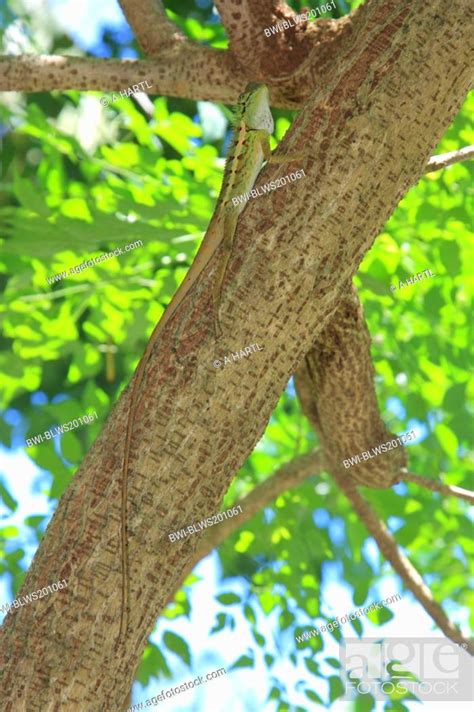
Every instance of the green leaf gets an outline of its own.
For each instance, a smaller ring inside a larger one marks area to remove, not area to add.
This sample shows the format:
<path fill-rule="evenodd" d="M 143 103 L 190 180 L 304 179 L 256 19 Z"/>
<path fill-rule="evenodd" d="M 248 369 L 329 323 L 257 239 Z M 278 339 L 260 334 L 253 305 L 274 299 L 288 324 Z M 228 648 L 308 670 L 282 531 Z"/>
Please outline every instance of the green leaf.
<path fill-rule="evenodd" d="M 394 614 L 389 608 L 384 607 L 371 611 L 367 614 L 367 618 L 374 624 L 382 625 L 390 620 L 394 617 Z"/>
<path fill-rule="evenodd" d="M 0 496 L 4 504 L 9 508 L 11 512 L 15 512 L 18 506 L 17 502 L 11 495 L 7 489 L 0 480 Z"/>
<path fill-rule="evenodd" d="M 25 519 L 25 525 L 26 525 L 36 530 L 40 528 L 41 524 L 47 520 L 49 518 L 45 515 L 38 515 L 34 516 L 30 516 L 26 518 Z"/>
<path fill-rule="evenodd" d="M 94 221 L 86 201 L 79 198 L 72 198 L 62 201 L 60 208 L 62 214 L 67 217 L 91 223 Z"/>
<path fill-rule="evenodd" d="M 214 626 L 211 630 L 210 633 L 212 634 L 216 633 L 220 631 L 225 627 L 227 618 L 226 614 L 222 613 L 218 613 L 216 617 L 216 622 Z"/>
<path fill-rule="evenodd" d="M 256 621 L 256 617 L 252 607 L 248 604 L 245 604 L 244 609 L 244 614 L 246 618 L 251 624 L 251 625 L 255 625 Z"/>
<path fill-rule="evenodd" d="M 191 665 L 191 657 L 189 647 L 182 637 L 170 631 L 166 631 L 163 635 L 163 640 L 167 648 L 176 654 L 189 666 Z"/>
<path fill-rule="evenodd" d="M 305 693 L 305 694 L 312 702 L 316 702 L 317 704 L 321 706 L 325 706 L 322 699 L 321 698 L 317 693 L 311 690 L 307 689 L 306 688 Z"/>
<path fill-rule="evenodd" d="M 354 712 L 369 712 L 375 708 L 375 701 L 372 695 L 368 694 L 359 694 L 354 702 Z"/>
<path fill-rule="evenodd" d="M 171 671 L 163 655 L 158 647 L 153 643 L 149 642 L 143 654 L 143 656 L 135 676 L 137 681 L 141 683 L 143 686 L 147 686 L 152 678 L 161 674 L 168 679 L 171 678 Z"/>
<path fill-rule="evenodd" d="M 458 440 L 452 430 L 441 422 L 435 426 L 435 433 L 437 437 L 440 444 L 451 459 L 457 459 Z"/>
<path fill-rule="evenodd" d="M 231 670 L 239 668 L 248 667 L 254 667 L 254 658 L 252 653 L 252 656 L 248 655 L 243 655 L 232 665 L 231 666 Z"/>
<path fill-rule="evenodd" d="M 236 603 L 240 603 L 241 602 L 241 598 L 237 594 L 231 593 L 223 593 L 225 594 L 221 594 L 216 597 L 217 600 L 224 605 L 232 605 Z"/>
<path fill-rule="evenodd" d="M 344 686 L 340 678 L 335 676 L 330 676 L 328 680 L 329 684 L 329 694 L 331 702 L 333 702 L 340 697 L 344 695 L 345 691 Z"/>
<path fill-rule="evenodd" d="M 256 631 L 252 631 L 254 639 L 260 647 L 264 647 L 266 643 L 266 640 L 263 635 L 262 635 Z"/>
<path fill-rule="evenodd" d="M 319 677 L 321 676 L 319 665 L 311 658 L 305 658 L 304 661 L 306 666 L 311 673 Z"/>
<path fill-rule="evenodd" d="M 453 241 L 444 241 L 442 248 L 440 251 L 440 258 L 448 274 L 454 277 L 459 273 L 461 265 L 459 245 Z"/>

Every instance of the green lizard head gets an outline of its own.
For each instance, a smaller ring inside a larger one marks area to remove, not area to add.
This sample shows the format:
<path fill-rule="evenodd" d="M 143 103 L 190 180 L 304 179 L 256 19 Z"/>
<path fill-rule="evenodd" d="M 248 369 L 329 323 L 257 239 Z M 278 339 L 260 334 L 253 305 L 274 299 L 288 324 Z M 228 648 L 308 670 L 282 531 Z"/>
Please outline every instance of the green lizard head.
<path fill-rule="evenodd" d="M 243 120 L 249 129 L 254 130 L 264 130 L 271 134 L 273 133 L 274 127 L 273 117 L 270 111 L 269 94 L 267 86 L 262 83 L 249 83 L 244 91 L 239 98 L 238 119 Z"/>

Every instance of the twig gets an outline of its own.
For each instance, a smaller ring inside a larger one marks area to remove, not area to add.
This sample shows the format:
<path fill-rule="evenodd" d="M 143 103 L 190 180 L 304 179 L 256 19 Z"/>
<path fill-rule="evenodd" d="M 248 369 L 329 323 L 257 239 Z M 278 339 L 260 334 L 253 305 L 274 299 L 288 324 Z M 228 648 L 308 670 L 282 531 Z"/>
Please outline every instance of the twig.
<path fill-rule="evenodd" d="M 245 496 L 233 504 L 241 506 L 242 512 L 237 517 L 226 520 L 209 530 L 203 535 L 186 568 L 169 599 L 169 601 L 173 600 L 175 593 L 181 587 L 183 582 L 200 560 L 209 554 L 237 529 L 251 519 L 260 511 L 277 497 L 286 491 L 300 484 L 308 477 L 312 475 L 319 475 L 325 470 L 325 460 L 321 450 L 316 450 L 310 453 L 298 456 L 278 469 L 275 473 L 254 488 Z"/>
<path fill-rule="evenodd" d="M 474 145 L 470 145 L 462 148 L 458 150 L 433 156 L 428 161 L 425 172 L 427 173 L 435 171 L 462 161 L 474 158 Z"/>
<path fill-rule="evenodd" d="M 451 495 L 465 500 L 473 504 L 474 502 L 474 492 L 469 490 L 452 485 L 447 485 L 440 481 L 427 478 L 408 471 L 406 469 L 402 469 L 402 480 L 412 482 L 435 492 L 439 492 L 447 495 Z"/>
<path fill-rule="evenodd" d="M 349 499 L 360 518 L 374 538 L 382 554 L 390 563 L 403 580 L 406 586 L 410 590 L 446 636 L 455 643 L 463 646 L 470 654 L 474 656 L 474 642 L 465 637 L 446 615 L 440 605 L 434 600 L 431 591 L 425 583 L 417 570 L 400 550 L 393 536 L 368 503 L 360 494 L 351 480 L 335 470 L 332 474 L 342 490 Z"/>

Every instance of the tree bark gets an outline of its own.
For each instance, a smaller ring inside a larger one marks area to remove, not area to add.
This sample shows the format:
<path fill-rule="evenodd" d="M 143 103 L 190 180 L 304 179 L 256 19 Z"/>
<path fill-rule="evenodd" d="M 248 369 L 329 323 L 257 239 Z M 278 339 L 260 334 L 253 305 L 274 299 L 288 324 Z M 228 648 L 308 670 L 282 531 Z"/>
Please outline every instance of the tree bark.
<path fill-rule="evenodd" d="M 174 23 L 167 17 L 166 12 L 160 0 L 119 0 L 120 5 L 126 17 L 134 32 L 136 39 L 146 54 L 151 57 L 159 54 L 167 45 L 185 42 L 185 38 Z"/>
<path fill-rule="evenodd" d="M 407 463 L 404 448 L 396 448 L 347 468 L 343 466 L 344 460 L 385 443 L 396 437 L 386 427 L 380 416 L 373 379 L 375 374 L 370 351 L 371 340 L 356 289 L 352 286 L 342 297 L 330 322 L 321 333 L 310 352 L 306 354 L 304 362 L 298 369 L 295 376 L 296 389 L 304 410 L 315 426 L 332 473 L 339 472 L 345 477 L 371 487 L 390 487 L 401 479 L 401 470 Z"/>
<path fill-rule="evenodd" d="M 304 178 L 250 204 L 240 219 L 220 308 L 223 336 L 215 342 L 211 282 L 220 258 L 218 253 L 167 325 L 152 353 L 139 396 L 132 446 L 129 491 L 129 519 L 132 605 L 129 636 L 123 645 L 116 647 L 120 606 L 120 498 L 125 427 L 130 407 L 130 386 L 125 390 L 56 510 L 21 590 L 22 595 L 63 577 L 69 581 L 67 589 L 10 613 L 2 630 L 4 710 L 98 710 L 120 708 L 128 693 L 143 647 L 159 613 L 193 555 L 200 536 L 170 545 L 168 534 L 217 509 L 234 473 L 255 446 L 285 385 L 331 313 L 362 258 L 403 194 L 418 180 L 431 153 L 462 102 L 469 86 L 470 3 L 415 0 L 378 0 L 367 5 L 350 53 L 346 52 L 297 119 L 280 152 L 311 153 Z M 257 341 L 264 348 L 246 360 L 216 369 L 212 362 Z M 269 165 L 258 180 L 260 185 L 292 171 Z"/>
<path fill-rule="evenodd" d="M 363 523 L 373 536 L 381 552 L 401 577 L 404 583 L 447 637 L 473 654 L 474 646 L 449 619 L 414 566 L 400 549 L 391 533 L 356 489 L 355 484 L 377 487 L 389 487 L 403 479 L 408 479 L 431 489 L 472 500 L 474 493 L 451 487 L 406 472 L 406 451 L 400 446 L 345 469 L 341 464 L 346 458 L 389 441 L 393 438 L 380 417 L 373 378 L 374 372 L 370 351 L 370 338 L 356 290 L 353 286 L 342 298 L 330 322 L 322 331 L 294 377 L 303 412 L 312 424 L 321 442 L 328 468 L 342 491 L 346 494 Z"/>
<path fill-rule="evenodd" d="M 320 87 L 319 72 L 329 69 L 344 45 L 350 46 L 348 39 L 362 23 L 363 16 L 357 11 L 336 20 L 322 20 L 317 23 L 299 25 L 298 40 L 279 35 L 258 43 L 259 54 L 253 53 L 255 60 L 242 63 L 242 53 L 203 46 L 176 33 L 172 22 L 163 19 L 163 10 L 151 0 L 122 0 L 122 7 L 137 35 L 137 39 L 153 59 L 135 60 L 99 59 L 87 57 L 33 55 L 0 56 L 0 91 L 20 91 L 31 92 L 74 89 L 117 92 L 145 80 L 152 86 L 145 89 L 148 93 L 196 99 L 234 103 L 249 81 L 265 81 L 271 89 L 272 105 L 297 109 Z M 162 18 L 157 30 L 157 24 L 148 24 L 148 20 Z M 296 69 L 301 64 L 304 71 Z M 295 69 L 298 77 L 293 78 Z"/>

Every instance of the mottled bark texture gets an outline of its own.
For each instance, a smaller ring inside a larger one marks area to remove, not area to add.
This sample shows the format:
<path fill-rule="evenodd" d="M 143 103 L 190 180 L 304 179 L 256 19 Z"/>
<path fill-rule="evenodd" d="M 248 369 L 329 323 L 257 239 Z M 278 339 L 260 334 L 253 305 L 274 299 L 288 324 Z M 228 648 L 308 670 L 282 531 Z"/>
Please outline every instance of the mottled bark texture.
<path fill-rule="evenodd" d="M 393 438 L 379 415 L 373 379 L 374 371 L 370 354 L 370 339 L 356 291 L 353 287 L 345 292 L 333 314 L 295 374 L 296 389 L 304 413 L 316 431 L 323 447 L 322 456 L 340 488 L 348 497 L 361 520 L 376 541 L 382 555 L 389 561 L 404 583 L 447 637 L 456 643 L 462 645 L 472 654 L 474 646 L 449 619 L 414 566 L 400 549 L 385 524 L 357 491 L 355 485 L 360 484 L 372 487 L 388 487 L 405 478 L 431 489 L 472 500 L 472 493 L 462 490 L 456 493 L 439 483 L 411 475 L 406 470 L 406 455 L 402 446 L 345 470 L 341 464 L 343 459 L 386 442 Z"/>
<path fill-rule="evenodd" d="M 221 338 L 215 340 L 211 285 L 220 257 L 220 250 L 196 283 L 191 297 L 180 305 L 152 352 L 140 392 L 132 446 L 129 491 L 129 533 L 131 604 L 129 635 L 123 646 L 117 646 L 121 597 L 120 498 L 125 427 L 130 405 L 130 386 L 126 389 L 60 502 L 26 578 L 21 595 L 64 577 L 69 588 L 8 614 L 2 634 L 1 682 L 4 711 L 49 712 L 62 709 L 95 712 L 118 709 L 124 702 L 148 636 L 173 587 L 177 585 L 199 541 L 198 535 L 170 544 L 168 533 L 216 511 L 234 474 L 254 448 L 290 375 L 311 347 L 371 244 L 403 194 L 417 181 L 431 153 L 462 102 L 469 86 L 470 1 L 376 0 L 367 5 L 350 54 L 346 54 L 325 74 L 323 88 L 304 108 L 280 150 L 309 154 L 305 178 L 249 203 L 239 222 L 220 307 Z M 244 360 L 216 369 L 212 362 L 257 341 L 265 349 Z M 272 164 L 264 169 L 259 185 L 290 171 Z"/>
<path fill-rule="evenodd" d="M 238 528 L 250 520 L 265 507 L 270 505 L 276 498 L 288 490 L 300 486 L 308 477 L 320 475 L 327 467 L 325 457 L 320 449 L 312 452 L 298 456 L 289 462 L 280 467 L 278 471 L 256 486 L 246 495 L 234 503 L 241 506 L 242 512 L 235 517 L 227 519 L 204 532 L 194 553 L 182 575 L 182 579 L 170 596 L 170 602 L 185 579 L 192 571 L 199 561 L 203 559 L 215 549 Z"/>
<path fill-rule="evenodd" d="M 321 71 L 332 71 L 332 65 L 347 38 L 363 21 L 362 13 L 356 11 L 337 20 L 322 20 L 315 23 L 298 25 L 298 35 L 279 34 L 261 41 L 248 51 L 245 66 L 241 62 L 243 53 L 207 47 L 173 33 L 173 24 L 167 19 L 157 34 L 137 10 L 137 0 L 122 0 L 122 7 L 137 35 L 137 40 L 153 59 L 137 60 L 100 59 L 85 57 L 30 55 L 0 57 L 0 91 L 22 91 L 31 92 L 74 89 L 78 90 L 119 91 L 147 79 L 151 86 L 147 93 L 196 99 L 235 103 L 239 95 L 249 81 L 265 81 L 270 87 L 273 106 L 298 107 L 321 86 Z M 140 0 L 139 4 L 146 5 L 146 17 L 161 16 L 162 12 L 146 0 Z M 232 42 L 233 26 L 229 34 Z M 292 78 L 295 69 L 297 77 Z"/>
<path fill-rule="evenodd" d="M 407 462 L 404 448 L 400 446 L 348 468 L 343 467 L 344 460 L 387 442 L 396 436 L 387 429 L 380 416 L 373 379 L 375 374 L 370 353 L 371 341 L 355 286 L 344 293 L 334 314 L 320 333 L 312 349 L 307 353 L 304 361 L 295 374 L 296 389 L 305 412 L 309 416 L 319 436 L 331 471 L 335 470 L 361 484 L 374 487 L 390 487 L 401 479 L 401 468 L 406 467 Z"/>
<path fill-rule="evenodd" d="M 288 78 L 298 66 L 308 64 L 307 60 L 312 51 L 324 42 L 333 43 L 336 39 L 340 39 L 341 33 L 351 25 L 354 15 L 344 17 L 337 20 L 323 20 L 316 23 L 296 22 L 295 18 L 297 13 L 285 3 L 278 0 L 242 0 L 238 3 L 221 0 L 216 0 L 216 6 L 229 38 L 230 50 L 248 76 L 265 77 L 265 81 L 271 86 L 272 78 Z M 292 23 L 286 30 L 266 35 L 264 30 L 285 21 Z M 309 71 L 305 81 L 307 85 L 309 76 Z"/>
<path fill-rule="evenodd" d="M 174 23 L 168 17 L 160 0 L 119 0 L 119 4 L 135 35 L 137 41 L 145 53 L 151 57 L 157 55 L 168 45 L 185 41 L 185 37 Z"/>

